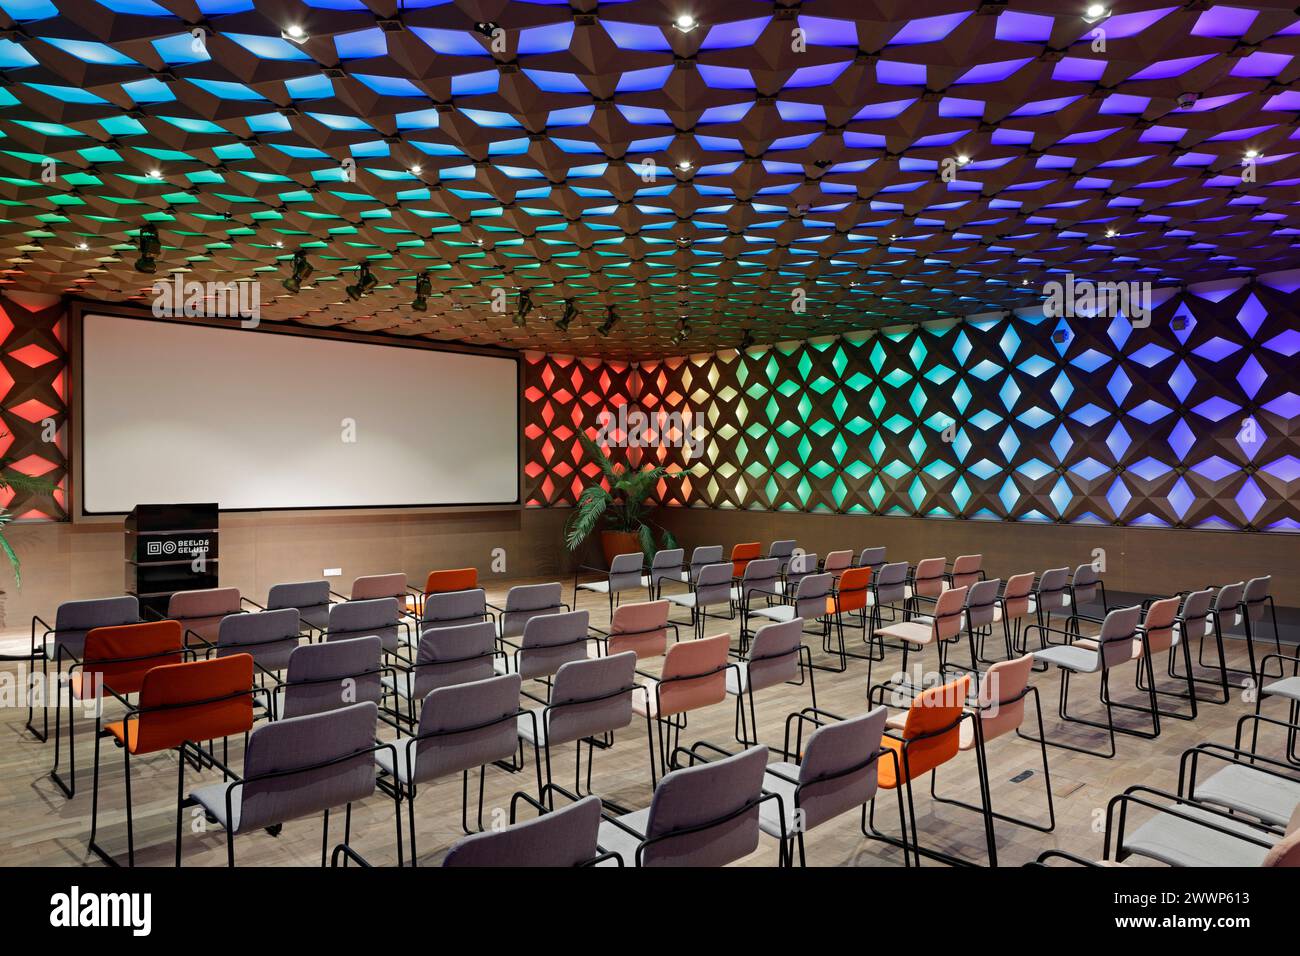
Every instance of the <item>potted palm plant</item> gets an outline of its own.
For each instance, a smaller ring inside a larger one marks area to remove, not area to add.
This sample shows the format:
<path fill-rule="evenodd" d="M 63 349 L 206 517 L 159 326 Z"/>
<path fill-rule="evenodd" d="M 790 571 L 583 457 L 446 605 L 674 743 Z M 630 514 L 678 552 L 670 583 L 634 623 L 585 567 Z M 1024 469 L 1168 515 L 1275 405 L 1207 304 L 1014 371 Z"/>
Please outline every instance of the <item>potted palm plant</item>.
<path fill-rule="evenodd" d="M 607 566 L 616 555 L 639 550 L 649 558 L 659 545 L 672 549 L 678 545 L 672 533 L 649 520 L 650 506 L 646 502 L 661 478 L 680 476 L 663 465 L 635 469 L 611 462 L 592 439 L 585 434 L 579 436 L 580 442 L 599 467 L 609 489 L 599 483 L 587 486 L 580 495 L 573 513 L 565 524 L 565 544 L 571 552 L 577 552 L 602 523 L 601 544 Z"/>
<path fill-rule="evenodd" d="M 45 478 L 27 475 L 13 469 L 13 459 L 8 457 L 0 457 L 0 491 L 10 490 L 20 493 L 44 495 L 52 494 L 56 487 L 55 483 Z M 6 534 L 6 528 L 16 517 L 8 509 L 0 508 L 0 549 L 8 559 L 14 573 L 16 586 L 21 589 L 21 562 Z M 0 591 L 0 602 L 3 602 L 4 591 Z M 0 433 L 0 438 L 7 437 L 7 433 Z"/>

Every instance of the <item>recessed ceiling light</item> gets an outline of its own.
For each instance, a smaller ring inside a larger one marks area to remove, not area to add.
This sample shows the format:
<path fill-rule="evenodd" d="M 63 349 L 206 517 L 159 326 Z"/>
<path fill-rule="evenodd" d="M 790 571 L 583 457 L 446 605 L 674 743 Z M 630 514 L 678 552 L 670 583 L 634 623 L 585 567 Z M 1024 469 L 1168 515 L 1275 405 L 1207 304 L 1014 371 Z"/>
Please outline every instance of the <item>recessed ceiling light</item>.
<path fill-rule="evenodd" d="M 87 243 L 83 241 L 78 243 L 76 248 L 81 251 L 86 251 L 90 248 Z"/>
<path fill-rule="evenodd" d="M 964 166 L 970 162 L 970 157 L 964 154 L 956 156 L 956 160 L 958 164 Z"/>
<path fill-rule="evenodd" d="M 157 169 L 149 170 L 149 178 L 160 179 L 162 176 L 161 171 Z"/>
<path fill-rule="evenodd" d="M 413 165 L 409 168 L 409 172 L 413 175 L 418 176 L 422 173 L 422 167 L 418 164 Z"/>
<path fill-rule="evenodd" d="M 1116 231 L 1113 229 L 1107 229 L 1106 234 L 1107 238 L 1114 238 L 1116 235 Z"/>
<path fill-rule="evenodd" d="M 1245 157 L 1249 159 L 1253 159 L 1259 156 L 1258 150 L 1253 149 L 1247 149 L 1245 153 Z"/>
<path fill-rule="evenodd" d="M 692 168 L 693 164 L 688 160 L 682 159 L 677 165 L 679 170 L 684 171 L 688 171 Z"/>
<path fill-rule="evenodd" d="M 286 28 L 283 34 L 284 38 L 297 42 L 301 42 L 308 38 L 305 30 L 300 24 L 292 24 Z"/>
<path fill-rule="evenodd" d="M 1092 21 L 1101 19 L 1107 15 L 1107 9 L 1103 4 L 1095 3 L 1088 6 L 1085 13 L 1085 19 Z"/>
<path fill-rule="evenodd" d="M 683 32 L 688 32 L 692 30 L 697 26 L 697 22 L 691 14 L 687 13 L 683 13 L 676 18 L 675 23 L 676 27 Z"/>

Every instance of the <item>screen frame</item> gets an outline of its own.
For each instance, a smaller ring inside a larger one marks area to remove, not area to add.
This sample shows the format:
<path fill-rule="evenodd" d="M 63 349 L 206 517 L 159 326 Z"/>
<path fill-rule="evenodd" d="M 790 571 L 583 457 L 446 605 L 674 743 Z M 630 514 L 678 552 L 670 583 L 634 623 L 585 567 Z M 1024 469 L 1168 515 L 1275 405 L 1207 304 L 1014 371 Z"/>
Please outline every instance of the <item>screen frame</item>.
<path fill-rule="evenodd" d="M 70 460 L 68 468 L 70 516 L 73 523 L 98 523 L 116 521 L 128 512 L 92 512 L 84 509 L 85 468 L 84 441 L 84 326 L 87 316 L 101 315 L 113 318 L 214 328 L 256 334 L 277 334 L 361 344 L 498 358 L 515 363 L 516 400 L 514 404 L 515 460 L 515 498 L 513 502 L 434 504 L 351 505 L 310 507 L 222 508 L 222 513 L 296 515 L 329 514 L 333 515 L 422 514 L 436 514 L 523 510 L 524 440 L 522 425 L 525 381 L 523 356 L 517 350 L 410 339 L 379 333 L 366 333 L 280 322 L 261 321 L 256 329 L 241 329 L 239 318 L 187 317 L 155 316 L 151 310 L 122 304 L 76 299 L 69 302 L 68 329 L 70 348 L 69 378 L 71 421 Z"/>

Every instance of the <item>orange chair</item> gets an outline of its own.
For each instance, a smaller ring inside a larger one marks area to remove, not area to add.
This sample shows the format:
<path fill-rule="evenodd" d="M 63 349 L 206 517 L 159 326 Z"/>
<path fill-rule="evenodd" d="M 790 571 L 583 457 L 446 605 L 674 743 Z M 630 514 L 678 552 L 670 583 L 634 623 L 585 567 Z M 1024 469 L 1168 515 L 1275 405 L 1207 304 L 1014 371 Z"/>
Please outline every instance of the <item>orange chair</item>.
<path fill-rule="evenodd" d="M 658 766 L 665 774 L 668 770 L 671 754 L 677 748 L 686 712 L 726 701 L 727 670 L 737 665 L 727 663 L 731 637 L 726 634 L 672 645 L 666 654 L 660 678 L 638 686 L 643 695 L 632 694 L 634 713 L 645 717 L 651 758 L 652 787 L 657 784 L 655 740 L 658 729 Z"/>
<path fill-rule="evenodd" d="M 253 657 L 247 653 L 232 656 L 152 667 L 142 675 L 136 707 L 121 699 L 129 708 L 123 720 L 107 723 L 96 737 L 92 802 L 92 822 L 88 848 L 110 866 L 121 865 L 96 842 L 98 801 L 100 740 L 107 735 L 123 750 L 128 851 L 128 866 L 134 866 L 134 849 L 130 758 L 176 748 L 179 760 L 192 759 L 202 764 L 205 758 L 197 744 L 249 732 L 253 725 Z M 179 866 L 181 808 L 178 801 L 176 853 Z"/>
<path fill-rule="evenodd" d="M 867 656 L 846 651 L 844 635 L 844 615 L 856 615 L 861 624 L 864 644 L 868 642 L 868 608 L 871 603 L 870 587 L 873 569 L 866 566 L 846 568 L 840 575 L 836 587 L 826 602 L 826 614 L 831 619 L 838 637 L 840 666 L 836 668 L 822 667 L 824 669 L 842 673 L 847 670 L 847 657 L 874 659 L 870 651 Z M 824 638 L 824 650 L 829 654 L 833 653 L 829 635 Z"/>
<path fill-rule="evenodd" d="M 965 708 L 971 684 L 971 675 L 964 675 L 950 683 L 924 690 L 913 699 L 905 714 L 891 716 L 881 741 L 882 747 L 899 755 L 897 764 L 883 761 L 878 762 L 879 786 L 886 789 L 906 788 L 907 817 L 910 821 L 911 839 L 902 841 L 875 830 L 874 819 L 870 821 L 870 835 L 903 849 L 906 863 L 908 848 L 919 856 L 925 856 L 953 865 L 969 865 L 968 861 L 920 845 L 917 833 L 912 780 L 952 760 L 961 750 L 962 722 L 976 719 L 974 714 Z M 975 748 L 979 768 L 978 776 L 990 865 L 996 865 L 996 848 L 985 780 L 987 779 L 982 748 Z M 887 683 L 872 687 L 872 704 L 884 703 L 885 691 L 902 686 Z"/>
<path fill-rule="evenodd" d="M 759 558 L 761 554 L 761 542 L 748 542 L 734 545 L 731 554 L 731 559 L 733 567 L 733 577 L 739 579 L 743 577 L 745 569 L 751 561 Z"/>
<path fill-rule="evenodd" d="M 74 733 L 74 703 L 78 701 L 94 702 L 97 738 L 101 730 L 104 688 L 121 698 L 138 693 L 145 674 L 151 667 L 182 662 L 184 635 L 180 621 L 166 620 L 96 628 L 87 633 L 82 660 L 67 652 L 73 663 L 68 672 L 69 693 L 68 726 L 69 775 L 66 782 L 59 774 L 61 739 L 61 688 L 56 698 L 54 765 L 49 775 L 68 798 L 75 796 L 76 776 Z"/>
<path fill-rule="evenodd" d="M 423 591 L 418 593 L 414 588 L 407 588 L 413 593 L 407 598 L 408 606 L 417 614 L 422 614 L 425 601 L 429 595 L 478 589 L 478 572 L 476 568 L 460 568 L 429 571 Z"/>

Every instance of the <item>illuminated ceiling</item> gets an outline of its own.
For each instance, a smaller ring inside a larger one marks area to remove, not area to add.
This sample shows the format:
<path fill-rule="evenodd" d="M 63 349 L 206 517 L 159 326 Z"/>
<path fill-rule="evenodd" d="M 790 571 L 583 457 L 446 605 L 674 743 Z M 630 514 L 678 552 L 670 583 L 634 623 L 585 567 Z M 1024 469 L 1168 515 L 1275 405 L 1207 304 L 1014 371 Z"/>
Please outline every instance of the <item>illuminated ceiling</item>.
<path fill-rule="evenodd" d="M 262 317 L 450 340 L 635 358 L 805 337 L 870 326 L 1033 304 L 1046 281 L 1067 270 L 1085 278 L 1188 282 L 1299 267 L 1300 21 L 1290 4 L 1117 2 L 1094 24 L 1069 0 L 1027 2 L 811 0 L 796 8 L 750 0 L 417 2 L 196 0 L 0 0 L 0 189 L 5 287 L 148 303 L 153 277 L 134 271 L 136 231 L 147 220 L 160 232 L 159 278 L 179 269 L 191 280 L 261 279 Z M 315 273 L 297 296 L 281 287 L 295 249 L 307 250 Z M 367 259 L 380 287 L 356 302 L 344 293 Z M 426 269 L 433 286 L 425 313 L 411 310 L 415 278 Z M 513 324 L 521 287 L 536 306 L 522 329 Z M 554 328 L 569 297 L 578 311 L 566 333 Z M 608 337 L 597 333 L 612 305 L 618 319 Z"/>

